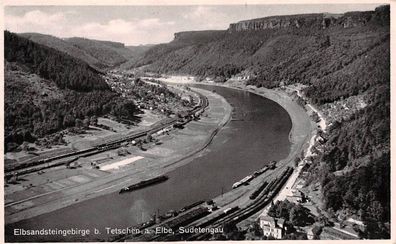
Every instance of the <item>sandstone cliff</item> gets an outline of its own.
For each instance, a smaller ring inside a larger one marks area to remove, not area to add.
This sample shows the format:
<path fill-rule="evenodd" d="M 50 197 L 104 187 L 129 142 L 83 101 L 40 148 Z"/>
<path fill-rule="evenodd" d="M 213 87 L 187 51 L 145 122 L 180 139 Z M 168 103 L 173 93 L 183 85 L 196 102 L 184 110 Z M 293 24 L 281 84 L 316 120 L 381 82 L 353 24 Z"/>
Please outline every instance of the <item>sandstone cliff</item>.
<path fill-rule="evenodd" d="M 344 28 L 348 28 L 366 25 L 368 23 L 372 20 L 383 22 L 387 22 L 387 19 L 378 19 L 377 16 L 384 16 L 382 13 L 386 11 L 389 6 L 380 6 L 375 11 L 357 12 L 350 12 L 343 14 L 332 14 L 328 13 L 312 14 L 291 15 L 287 16 L 274 16 L 256 19 L 240 21 L 240 22 L 230 24 L 227 32 L 252 31 L 270 29 L 293 28 L 301 28 L 306 27 L 310 28 L 323 29 L 336 26 L 340 26 Z"/>

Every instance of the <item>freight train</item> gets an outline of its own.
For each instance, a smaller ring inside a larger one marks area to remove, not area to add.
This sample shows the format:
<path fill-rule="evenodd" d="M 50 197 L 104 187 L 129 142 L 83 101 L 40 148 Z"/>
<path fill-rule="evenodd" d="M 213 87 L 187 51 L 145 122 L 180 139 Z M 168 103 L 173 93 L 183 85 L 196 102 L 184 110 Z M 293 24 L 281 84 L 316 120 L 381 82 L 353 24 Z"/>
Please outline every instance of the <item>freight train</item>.
<path fill-rule="evenodd" d="M 247 176 L 241 180 L 237 182 L 235 182 L 232 186 L 233 189 L 240 187 L 240 186 L 248 184 L 252 179 L 262 174 L 267 171 L 270 167 L 266 166 L 262 168 L 258 170 L 257 170 L 251 175 Z M 269 164 L 273 164 L 272 162 L 274 162 L 276 163 L 276 161 L 273 161 Z"/>
<path fill-rule="evenodd" d="M 271 202 L 274 197 L 278 194 L 282 187 L 286 182 L 292 173 L 294 168 L 288 167 L 281 173 L 281 175 L 267 185 L 265 187 L 263 191 L 259 193 L 256 199 L 246 207 L 237 210 L 229 214 L 224 215 L 224 214 L 219 215 L 200 224 L 196 227 L 205 227 L 210 226 L 213 228 L 220 226 L 224 223 L 237 223 L 247 218 L 256 213 L 262 209 Z M 183 237 L 184 240 L 206 240 L 210 237 L 210 233 L 199 233 Z"/>

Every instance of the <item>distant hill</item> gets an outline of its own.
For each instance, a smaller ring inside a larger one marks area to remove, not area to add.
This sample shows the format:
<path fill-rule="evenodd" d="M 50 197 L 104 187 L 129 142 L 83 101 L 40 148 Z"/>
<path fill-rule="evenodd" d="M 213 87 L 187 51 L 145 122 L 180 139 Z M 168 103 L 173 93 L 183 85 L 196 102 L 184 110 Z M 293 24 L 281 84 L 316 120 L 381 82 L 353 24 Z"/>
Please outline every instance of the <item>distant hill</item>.
<path fill-rule="evenodd" d="M 173 72 L 186 73 L 197 75 L 205 75 L 203 70 L 206 70 L 207 65 L 206 61 L 212 62 L 211 61 L 215 52 L 218 56 L 221 50 L 217 49 L 216 43 L 224 39 L 226 35 L 226 31 L 193 31 L 189 32 L 175 33 L 175 37 L 173 41 L 167 44 L 162 44 L 156 45 L 146 51 L 142 57 L 135 62 L 134 67 L 149 65 L 148 70 L 161 73 Z M 210 53 L 212 48 L 214 53 Z"/>
<path fill-rule="evenodd" d="M 82 60 L 99 71 L 117 66 L 132 59 L 136 59 L 143 52 L 148 48 L 145 46 L 127 47 L 122 43 L 116 42 L 95 40 L 76 37 L 64 39 L 48 35 L 37 33 L 24 33 L 18 34 L 35 42 L 55 49 L 66 53 L 71 56 Z"/>
<path fill-rule="evenodd" d="M 120 68 L 123 69 L 130 69 L 136 61 L 140 59 L 144 54 L 147 50 L 151 49 L 154 45 L 141 45 L 137 46 L 126 46 L 130 51 L 130 55 L 131 55 L 126 62 L 120 65 Z"/>
<path fill-rule="evenodd" d="M 75 46 L 68 42 L 60 38 L 54 37 L 54 36 L 37 33 L 21 33 L 19 35 L 37 43 L 50 47 L 62 52 L 66 53 L 71 56 L 82 60 L 98 70 L 100 70 L 106 66 L 102 64 L 98 59 L 92 56 L 84 50 L 80 48 Z"/>
<path fill-rule="evenodd" d="M 121 64 L 125 62 L 129 59 L 132 58 L 133 54 L 130 49 L 126 48 L 123 43 L 118 43 L 114 42 L 93 40 L 84 38 L 75 37 L 71 38 L 67 38 L 64 40 L 78 48 L 83 50 L 91 56 L 95 58 L 103 65 L 109 67 L 113 67 Z"/>

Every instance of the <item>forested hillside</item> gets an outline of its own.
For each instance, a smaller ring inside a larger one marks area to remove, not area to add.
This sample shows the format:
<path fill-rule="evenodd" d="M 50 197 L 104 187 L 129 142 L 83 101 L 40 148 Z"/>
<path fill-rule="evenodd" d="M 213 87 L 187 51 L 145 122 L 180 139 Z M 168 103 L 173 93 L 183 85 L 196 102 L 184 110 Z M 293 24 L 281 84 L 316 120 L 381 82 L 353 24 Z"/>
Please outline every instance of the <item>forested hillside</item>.
<path fill-rule="evenodd" d="M 156 46 L 146 52 L 144 57 L 134 64 L 153 72 L 195 75 L 202 78 L 210 77 L 218 81 L 224 81 L 235 75 L 249 77 L 247 84 L 272 88 L 297 83 L 307 85 L 302 92 L 312 104 L 319 106 L 343 100 L 356 95 L 364 98 L 365 106 L 347 118 L 343 118 L 331 125 L 325 136 L 324 151 L 313 157 L 307 180 L 312 185 L 320 183 L 324 210 L 339 216 L 353 216 L 362 220 L 366 225 L 366 230 L 360 234 L 365 238 L 389 238 L 390 204 L 390 29 L 389 6 L 380 6 L 375 11 L 346 13 L 342 15 L 319 14 L 315 15 L 283 17 L 279 16 L 240 22 L 232 25 L 228 31 L 182 33 L 175 35 L 173 42 Z"/>
<path fill-rule="evenodd" d="M 5 107 L 5 147 L 6 151 L 14 149 L 20 144 L 25 141 L 33 142 L 38 138 L 72 126 L 84 119 L 105 114 L 115 114 L 122 110 L 126 110 L 122 115 L 132 118 L 137 110 L 133 102 L 121 97 L 112 91 L 98 72 L 87 64 L 66 54 L 33 42 L 27 39 L 6 31 L 5 36 Z"/>
<path fill-rule="evenodd" d="M 20 63 L 29 68 L 33 72 L 47 79 L 53 80 L 59 88 L 67 88 L 80 91 L 103 90 L 108 90 L 109 88 L 98 72 L 85 63 L 68 55 L 47 47 L 35 43 L 27 39 L 20 37 L 17 35 L 6 31 L 4 40 L 5 44 L 5 59 L 9 62 L 15 62 Z"/>
<path fill-rule="evenodd" d="M 148 45 L 130 46 L 126 46 L 130 51 L 131 57 L 128 58 L 128 61 L 127 61 L 119 66 L 122 70 L 127 70 L 131 68 L 135 63 L 138 60 L 145 54 L 145 52 L 154 46 L 155 45 Z"/>
<path fill-rule="evenodd" d="M 130 48 L 121 43 L 115 42 L 94 40 L 83 38 L 69 38 L 63 39 L 48 35 L 37 33 L 23 33 L 19 35 L 32 41 L 55 49 L 87 63 L 91 66 L 98 70 L 103 70 L 114 67 L 129 60 L 134 60 L 140 56 L 142 52 L 138 47 L 132 47 Z M 142 51 L 146 50 L 143 45 Z"/>
<path fill-rule="evenodd" d="M 98 66 L 102 65 L 106 67 L 113 67 L 121 64 L 125 62 L 132 57 L 132 52 L 121 43 L 109 42 L 88 39 L 84 38 L 75 37 L 73 38 L 68 38 L 64 40 L 79 48 L 83 50 L 91 56 L 95 58 L 99 61 Z"/>
<path fill-rule="evenodd" d="M 135 63 L 135 67 L 148 65 L 144 67 L 149 71 L 164 73 L 170 73 L 189 74 L 201 77 L 211 77 L 221 81 L 243 71 L 251 76 L 250 83 L 271 88 L 279 85 L 280 82 L 287 83 L 299 82 L 310 85 L 319 79 L 333 79 L 329 75 L 336 76 L 344 70 L 362 68 L 364 62 L 365 56 L 376 52 L 385 51 L 389 38 L 389 9 L 380 8 L 373 12 L 355 13 L 350 13 L 333 20 L 334 24 L 323 28 L 322 24 L 325 18 L 303 24 L 299 27 L 272 28 L 260 30 L 232 31 L 206 31 L 176 33 L 173 41 L 168 44 L 157 45 L 145 53 L 144 57 Z M 354 19 L 358 19 L 360 13 L 364 18 L 364 22 L 357 22 L 354 27 Z M 365 75 L 363 74 L 352 77 L 358 80 Z M 370 80 L 366 76 L 364 80 Z"/>
<path fill-rule="evenodd" d="M 73 57 L 81 60 L 87 63 L 95 69 L 100 70 L 104 68 L 105 66 L 99 62 L 99 60 L 93 57 L 83 50 L 64 40 L 60 38 L 54 36 L 37 33 L 23 33 L 21 34 L 17 34 L 28 39 L 34 42 L 57 50 L 65 53 Z"/>

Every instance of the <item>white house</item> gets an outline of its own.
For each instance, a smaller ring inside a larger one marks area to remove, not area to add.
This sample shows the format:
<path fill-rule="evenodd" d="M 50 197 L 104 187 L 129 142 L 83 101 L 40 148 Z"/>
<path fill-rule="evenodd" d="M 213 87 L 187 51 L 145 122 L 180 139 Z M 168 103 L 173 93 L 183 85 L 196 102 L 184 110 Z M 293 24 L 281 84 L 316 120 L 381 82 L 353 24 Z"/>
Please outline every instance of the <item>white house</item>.
<path fill-rule="evenodd" d="M 282 219 L 275 218 L 268 216 L 262 216 L 264 215 L 260 216 L 260 227 L 262 228 L 264 235 L 268 237 L 271 236 L 276 239 L 282 239 L 284 232 L 285 227 L 284 224 L 285 221 Z"/>

